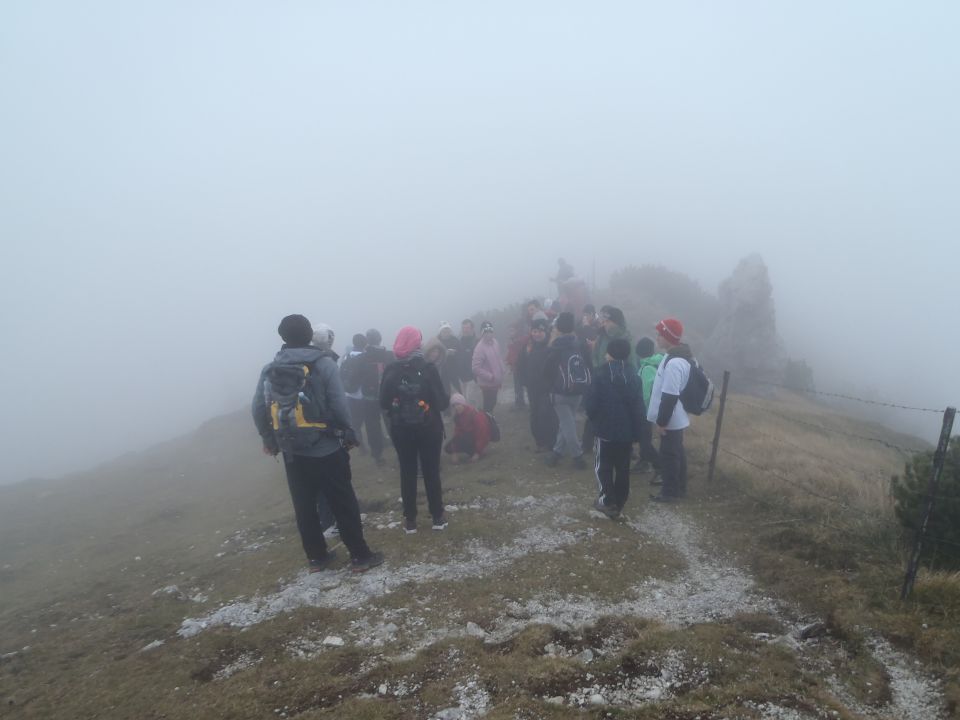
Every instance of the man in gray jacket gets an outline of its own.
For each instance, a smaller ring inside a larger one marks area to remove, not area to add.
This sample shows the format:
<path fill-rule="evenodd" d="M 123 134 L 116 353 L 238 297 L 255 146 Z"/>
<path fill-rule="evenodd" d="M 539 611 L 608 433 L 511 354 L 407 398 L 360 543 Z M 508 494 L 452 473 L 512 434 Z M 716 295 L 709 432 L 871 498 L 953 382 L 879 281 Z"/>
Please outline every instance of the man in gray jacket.
<path fill-rule="evenodd" d="M 355 572 L 363 572 L 382 563 L 383 555 L 370 550 L 363 536 L 359 507 L 353 487 L 348 449 L 356 445 L 355 435 L 351 425 L 334 353 L 330 350 L 311 346 L 313 330 L 309 321 L 301 315 L 289 315 L 281 321 L 278 331 L 284 343 L 274 360 L 261 371 L 252 406 L 253 419 L 263 442 L 263 453 L 274 456 L 282 452 L 299 533 L 312 573 L 328 568 L 335 555 L 327 547 L 317 507 L 318 496 L 322 496 L 334 515 L 341 537 L 351 555 L 351 569 Z"/>

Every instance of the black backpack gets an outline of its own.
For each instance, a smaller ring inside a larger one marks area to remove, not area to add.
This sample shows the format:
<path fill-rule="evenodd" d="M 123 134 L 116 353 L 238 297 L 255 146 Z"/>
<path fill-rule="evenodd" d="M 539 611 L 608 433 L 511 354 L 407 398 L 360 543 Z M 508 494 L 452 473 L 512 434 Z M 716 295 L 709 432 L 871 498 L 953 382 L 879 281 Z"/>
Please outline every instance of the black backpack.
<path fill-rule="evenodd" d="M 686 412 L 693 415 L 701 415 L 710 408 L 714 397 L 715 387 L 696 360 L 690 360 L 690 374 L 687 382 L 680 392 L 679 398 Z M 663 367 L 665 372 L 667 363 L 676 357 L 668 357 Z"/>
<path fill-rule="evenodd" d="M 360 355 L 353 355 L 351 352 L 343 361 L 340 367 L 340 374 L 341 382 L 346 393 L 355 394 L 361 389 L 362 371 Z"/>
<path fill-rule="evenodd" d="M 322 386 L 314 374 L 315 366 L 295 363 L 273 362 L 265 369 L 264 382 L 264 398 L 270 413 L 273 430 L 279 447 L 284 453 L 293 454 L 307 449 L 316 444 L 325 435 L 335 434 Z"/>
<path fill-rule="evenodd" d="M 425 364 L 422 360 L 402 364 L 399 369 L 399 377 L 397 382 L 394 396 L 388 413 L 393 426 L 419 426 L 425 424 L 430 415 L 431 409 L 428 401 L 428 382 L 425 376 Z"/>
<path fill-rule="evenodd" d="M 553 381 L 553 390 L 560 395 L 583 395 L 589 387 L 592 379 L 589 365 L 582 356 L 579 346 L 559 348 L 556 376 Z"/>

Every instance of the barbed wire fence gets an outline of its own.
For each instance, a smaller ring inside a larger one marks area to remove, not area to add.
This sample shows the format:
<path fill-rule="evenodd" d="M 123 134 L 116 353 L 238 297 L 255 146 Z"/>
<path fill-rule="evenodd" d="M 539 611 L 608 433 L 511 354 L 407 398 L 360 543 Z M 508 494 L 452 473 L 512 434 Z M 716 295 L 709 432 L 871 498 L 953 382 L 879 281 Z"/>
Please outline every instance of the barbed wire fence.
<path fill-rule="evenodd" d="M 731 373 L 724 370 L 707 473 L 708 482 L 714 481 L 719 456 L 729 457 L 749 467 L 761 471 L 764 475 L 821 501 L 833 504 L 847 513 L 870 518 L 871 514 L 846 502 L 843 498 L 830 495 L 780 470 L 769 467 L 739 452 L 720 446 L 725 412 L 728 403 L 779 418 L 784 421 L 821 432 L 869 443 L 875 443 L 900 453 L 908 460 L 918 453 L 930 451 L 895 443 L 887 439 L 851 432 L 835 426 L 813 423 L 774 409 L 728 396 Z M 783 384 L 746 378 L 738 378 L 738 382 L 743 381 L 757 385 L 775 387 L 806 394 L 913 412 L 942 414 L 941 432 L 934 452 L 932 466 L 916 524 L 916 529 L 900 595 L 901 600 L 906 600 L 912 591 L 916 578 L 925 541 L 939 543 L 960 548 L 960 543 L 953 539 L 933 536 L 929 532 L 929 522 L 937 500 L 957 500 L 958 496 L 941 494 L 939 488 L 956 414 L 955 406 L 939 409 L 874 400 L 846 394 L 794 388 Z M 881 474 L 877 471 L 831 460 L 830 462 L 871 480 L 876 480 Z M 813 454 L 810 450 L 788 440 L 760 431 L 762 435 L 806 453 Z"/>

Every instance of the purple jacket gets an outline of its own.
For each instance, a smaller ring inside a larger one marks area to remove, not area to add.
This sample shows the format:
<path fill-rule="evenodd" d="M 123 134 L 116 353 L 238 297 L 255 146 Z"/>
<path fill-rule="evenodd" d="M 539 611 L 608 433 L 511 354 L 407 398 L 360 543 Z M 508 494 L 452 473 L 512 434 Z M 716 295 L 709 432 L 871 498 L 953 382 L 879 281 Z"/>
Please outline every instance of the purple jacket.
<path fill-rule="evenodd" d="M 480 387 L 497 388 L 501 387 L 505 371 L 505 366 L 500 354 L 499 345 L 495 338 L 490 344 L 481 338 L 474 350 L 472 362 L 472 369 L 477 382 Z"/>

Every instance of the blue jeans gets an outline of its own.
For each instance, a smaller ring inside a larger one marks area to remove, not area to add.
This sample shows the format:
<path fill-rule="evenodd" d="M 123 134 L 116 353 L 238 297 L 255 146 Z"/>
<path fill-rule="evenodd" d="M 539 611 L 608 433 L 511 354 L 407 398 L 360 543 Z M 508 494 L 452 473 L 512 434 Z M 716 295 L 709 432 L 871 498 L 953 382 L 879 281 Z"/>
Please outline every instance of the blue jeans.
<path fill-rule="evenodd" d="M 576 413 L 581 401 L 581 395 L 567 395 L 553 394 L 553 406 L 557 416 L 559 428 L 553 451 L 559 455 L 563 455 L 565 451 L 573 458 L 579 457 L 584 453 L 577 434 L 576 423 Z"/>

